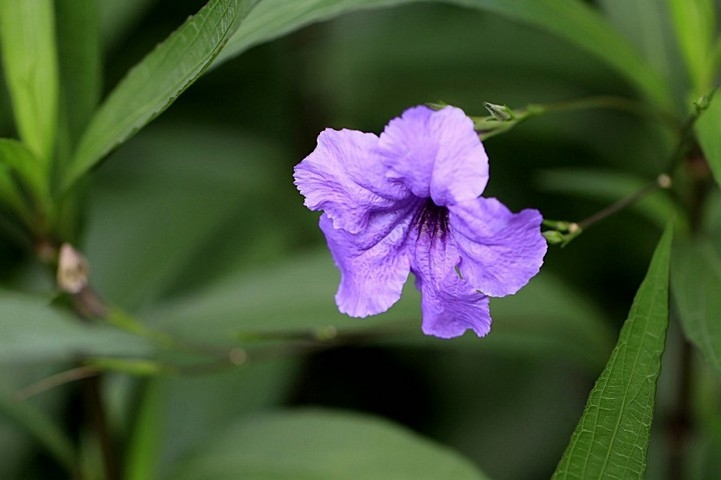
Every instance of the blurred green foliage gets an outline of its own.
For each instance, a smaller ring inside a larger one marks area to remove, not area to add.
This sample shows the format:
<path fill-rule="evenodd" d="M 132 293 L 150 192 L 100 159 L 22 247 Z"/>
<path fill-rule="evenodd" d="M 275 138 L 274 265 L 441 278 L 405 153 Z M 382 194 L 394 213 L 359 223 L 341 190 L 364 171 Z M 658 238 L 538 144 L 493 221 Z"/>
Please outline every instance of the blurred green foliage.
<path fill-rule="evenodd" d="M 718 47 L 711 0 L 678 1 L 628 0 L 577 2 L 460 0 L 445 3 L 263 0 L 250 11 L 253 2 L 210 2 L 222 30 L 215 40 L 194 40 L 204 23 L 191 24 L 176 41 L 195 54 L 178 71 L 166 67 L 161 42 L 207 3 L 201 0 L 84 0 L 73 7 L 65 0 L 47 1 L 57 18 L 61 115 L 54 158 L 31 129 L 46 124 L 29 114 L 13 115 L 13 54 L 3 53 L 3 87 L 0 91 L 0 137 L 22 139 L 42 159 L 55 158 L 48 192 L 23 219 L 7 200 L 0 215 L 0 478 L 71 478 L 102 478 L 103 452 L 94 437 L 107 435 L 126 479 L 183 478 L 420 478 L 549 478 L 555 471 L 597 376 L 604 368 L 664 226 L 673 215 L 682 247 L 672 255 L 678 297 L 661 374 L 647 476 L 667 476 L 669 434 L 680 391 L 697 394 L 684 413 L 700 427 L 686 433 L 679 448 L 694 451 L 681 478 L 716 478 L 721 441 L 718 378 L 684 342 L 676 317 L 691 341 L 708 357 L 719 351 L 712 322 L 718 309 L 721 199 L 708 167 L 720 178 L 718 100 L 696 126 L 708 165 L 697 145 L 668 172 L 684 120 L 693 113 L 693 103 L 717 82 Z M 313 149 L 318 132 L 327 127 L 376 131 L 410 105 L 446 101 L 475 116 L 485 115 L 484 101 L 516 108 L 612 95 L 638 103 L 638 112 L 614 109 L 561 110 L 538 115 L 485 142 L 492 174 L 486 195 L 500 197 L 513 211 L 533 206 L 552 219 L 579 220 L 640 189 L 662 172 L 673 174 L 675 190 L 658 192 L 598 224 L 562 249 L 550 249 L 541 274 L 516 296 L 492 301 L 494 324 L 490 337 L 445 341 L 421 336 L 419 297 L 411 285 L 390 312 L 373 319 L 350 319 L 338 313 L 332 299 L 339 277 L 317 227 L 317 215 L 307 211 L 292 183 L 292 167 Z M 88 258 L 93 286 L 107 302 L 116 325 L 78 323 L 71 313 L 74 296 L 60 294 L 41 247 L 70 240 Z M 83 377 L 100 378 L 108 432 L 98 435 L 89 419 Z M 127 81 L 123 75 L 153 50 L 156 60 Z M 115 97 L 98 118 L 92 112 L 112 91 Z M 688 232 L 704 237 L 701 250 L 689 246 Z M 418 457 L 441 469 L 437 474 L 413 463 Z M 691 384 L 678 383 L 684 369 L 693 371 Z M 705 266 L 700 275 L 687 265 L 691 260 Z M 18 149 L 3 143 L 0 158 Z M 35 40 L 53 43 L 46 29 Z M 13 46 L 5 24 L 4 48 Z M 12 192 L 13 182 L 2 182 L 0 190 Z M 130 118 L 138 99 L 142 115 Z M 26 185 L 17 195 L 33 198 Z M 369 471 L 353 473 L 365 461 Z"/>

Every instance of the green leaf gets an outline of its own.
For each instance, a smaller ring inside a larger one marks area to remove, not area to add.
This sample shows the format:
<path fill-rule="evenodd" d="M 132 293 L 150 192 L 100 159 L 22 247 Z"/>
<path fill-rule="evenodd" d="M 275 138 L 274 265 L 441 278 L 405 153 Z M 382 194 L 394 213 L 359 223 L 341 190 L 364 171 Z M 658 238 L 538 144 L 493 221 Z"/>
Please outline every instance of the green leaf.
<path fill-rule="evenodd" d="M 29 433 L 62 465 L 71 473 L 75 471 L 76 452 L 72 442 L 54 421 L 29 402 L 16 399 L 12 393 L 0 389 L 0 419 L 4 418 L 11 424 Z"/>
<path fill-rule="evenodd" d="M 125 480 L 142 480 L 156 478 L 155 472 L 160 455 L 163 424 L 165 420 L 162 408 L 162 398 L 158 381 L 149 380 L 146 385 L 140 406 L 138 410 L 132 435 L 130 439 L 125 468 Z"/>
<path fill-rule="evenodd" d="M 519 21 L 544 28 L 603 60 L 625 77 L 659 107 L 671 108 L 671 96 L 667 85 L 655 70 L 649 67 L 637 51 L 600 16 L 581 1 L 555 0 L 516 0 L 511 2 L 503 0 L 443 0 L 444 2 L 497 13 Z M 330 19 L 341 14 L 361 9 L 394 6 L 410 3 L 414 0 L 342 0 L 338 1 L 318 0 L 299 2 L 291 0 L 265 0 L 251 13 L 232 38 L 217 60 L 216 64 L 238 55 L 252 46 L 270 40 L 314 22 Z"/>
<path fill-rule="evenodd" d="M 51 207 L 52 201 L 41 162 L 31 150 L 23 144 L 15 140 L 9 139 L 0 139 L 0 164 L 14 171 L 24 184 L 24 186 L 32 195 L 38 206 L 46 210 Z M 27 210 L 29 206 L 23 204 L 23 210 Z"/>
<path fill-rule="evenodd" d="M 124 355 L 150 355 L 154 350 L 151 344 L 146 340 L 103 325 L 91 325 L 84 323 L 48 306 L 40 299 L 2 292 L 0 296 L 0 363 L 5 364 L 40 362 L 50 362 L 73 359 L 82 354 L 107 356 Z"/>
<path fill-rule="evenodd" d="M 180 464 L 171 475 L 164 477 L 177 480 L 202 478 L 208 480 L 238 478 L 252 478 L 256 480 L 360 480 L 369 479 L 406 480 L 444 479 L 465 480 L 486 478 L 471 463 L 449 450 L 385 420 L 364 415 L 317 410 L 302 410 L 293 412 L 279 412 L 254 416 L 233 426 L 226 433 Z"/>
<path fill-rule="evenodd" d="M 248 16 L 246 20 L 238 29 L 212 65 L 216 66 L 242 53 L 251 47 L 274 39 L 313 23 L 330 19 L 342 14 L 360 10 L 395 6 L 417 2 L 419 0 L 308 0 L 301 2 L 290 0 L 263 0 Z"/>
<path fill-rule="evenodd" d="M 701 147 L 715 179 L 717 184 L 721 185 L 721 95 L 717 94 L 712 97 L 709 107 L 701 114 L 695 125 L 695 130 Z"/>
<path fill-rule="evenodd" d="M 13 173 L 7 165 L 0 163 L 0 201 L 22 218 L 30 221 L 31 215 L 23 195 L 13 177 Z"/>
<path fill-rule="evenodd" d="M 63 188 L 68 188 L 112 150 L 125 141 L 161 113 L 204 72 L 251 9 L 257 0 L 212 0 L 192 17 L 139 63 L 129 71 L 127 75 L 113 90 L 92 118 L 63 177 Z"/>
<path fill-rule="evenodd" d="M 668 325 L 668 286 L 672 223 L 669 223 L 657 247 L 645 278 L 636 295 L 628 318 L 621 331 L 618 342 L 606 366 L 589 396 L 587 405 L 553 477 L 555 479 L 580 478 L 643 478 L 646 465 L 646 458 L 654 407 L 656 384 L 661 367 L 660 360 L 665 347 L 666 330 Z"/>
<path fill-rule="evenodd" d="M 674 246 L 671 275 L 672 295 L 679 312 L 682 326 L 688 338 L 702 353 L 707 363 L 721 376 L 721 324 L 719 320 L 721 314 L 721 257 L 708 240 L 699 240 L 681 242 Z"/>
<path fill-rule="evenodd" d="M 680 49 L 686 62 L 687 69 L 694 91 L 698 95 L 705 94 L 712 86 L 714 64 L 713 59 L 715 24 L 715 9 L 713 0 L 668 0 L 669 7 Z"/>
<path fill-rule="evenodd" d="M 101 51 L 98 12 L 98 2 L 94 0 L 77 0 L 71 1 L 55 0 L 57 11 L 58 45 L 58 54 L 60 62 L 61 90 L 61 113 L 67 134 L 66 155 L 73 148 L 85 128 L 99 101 L 101 90 L 101 64 L 100 57 Z"/>
<path fill-rule="evenodd" d="M 0 0 L 0 46 L 2 50 L 4 71 L 11 98 L 17 126 L 21 138 L 35 153 L 46 166 L 52 158 L 56 133 L 58 97 L 58 79 L 55 38 L 55 26 L 53 0 L 34 0 L 30 1 Z"/>

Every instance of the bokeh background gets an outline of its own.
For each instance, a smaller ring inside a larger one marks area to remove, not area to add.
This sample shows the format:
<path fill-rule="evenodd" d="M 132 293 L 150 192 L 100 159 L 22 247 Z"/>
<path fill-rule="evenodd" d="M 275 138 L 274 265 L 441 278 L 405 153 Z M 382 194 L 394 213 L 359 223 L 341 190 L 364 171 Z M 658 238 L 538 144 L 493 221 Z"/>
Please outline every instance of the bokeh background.
<path fill-rule="evenodd" d="M 280 318 L 301 326 L 304 318 L 327 318 L 328 325 L 362 323 L 376 326 L 312 352 L 274 355 L 240 368 L 217 373 L 142 380 L 117 374 L 107 385 L 117 437 L 127 444 L 134 435 L 134 420 L 144 414 L 157 416 L 157 459 L 166 472 L 191 449 L 207 441 L 235 419 L 279 406 L 332 407 L 381 415 L 458 450 L 495 479 L 548 478 L 565 448 L 594 381 L 605 363 L 660 234 L 658 217 L 647 203 L 620 213 L 594 227 L 564 248 L 550 247 L 542 272 L 517 296 L 492 301 L 493 329 L 488 338 L 436 339 L 421 337 L 418 298 L 412 291 L 390 314 L 367 320 L 344 319 L 334 311 L 333 298 L 338 279 L 317 224 L 318 214 L 305 209 L 292 181 L 292 167 L 314 148 L 317 134 L 324 128 L 350 128 L 379 133 L 388 120 L 412 105 L 441 101 L 461 107 L 471 115 L 485 115 L 483 101 L 517 107 L 604 95 L 637 98 L 622 78 L 590 56 L 544 32 L 489 14 L 445 5 L 419 4 L 350 14 L 306 28 L 257 47 L 213 69 L 187 91 L 167 111 L 99 166 L 90 186 L 81 246 L 90 260 L 94 281 L 105 297 L 157 325 L 197 336 L 249 330 Z M 486 195 L 497 197 L 514 210 L 533 207 L 552 219 L 579 221 L 656 177 L 667 161 L 673 142 L 657 118 L 613 110 L 593 109 L 543 115 L 484 142 L 490 158 L 491 178 Z M 104 85 L 108 92 L 135 63 L 206 2 L 198 0 L 136 0 L 104 4 Z M 28 462 L 28 458 L 45 458 L 26 435 L 12 429 L 0 432 L 0 442 L 13 453 L 0 463 L 0 478 L 52 473 L 51 462 Z M 15 246 L 2 243 L 2 284 L 40 290 L 45 287 L 35 268 Z M 50 403 L 69 424 L 80 414 L 71 408 L 72 388 L 65 387 L 36 401 Z M 13 134 L 6 93 L 0 96 L 0 134 Z M 649 479 L 662 460 L 663 436 L 657 435 L 652 443 Z M 39 376 L 35 366 L 4 373 L 20 382 Z M 661 392 L 674 390 L 673 369 L 663 370 Z M 660 401 L 657 423 L 663 427 L 665 404 Z M 673 363 L 675 351 L 672 343 L 666 358 Z"/>

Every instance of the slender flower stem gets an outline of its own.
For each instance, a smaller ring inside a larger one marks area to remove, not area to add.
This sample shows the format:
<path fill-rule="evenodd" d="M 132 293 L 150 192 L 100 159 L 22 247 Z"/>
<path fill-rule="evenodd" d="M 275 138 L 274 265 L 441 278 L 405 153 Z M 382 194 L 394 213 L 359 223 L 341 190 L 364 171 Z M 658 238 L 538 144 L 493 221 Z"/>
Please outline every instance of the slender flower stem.
<path fill-rule="evenodd" d="M 546 104 L 530 104 L 525 107 L 514 110 L 504 105 L 497 105 L 486 102 L 484 105 L 491 116 L 470 116 L 482 141 L 505 132 L 519 124 L 531 118 L 542 114 L 593 109 L 611 109 L 660 120 L 665 125 L 673 131 L 678 131 L 684 127 L 673 116 L 651 108 L 644 104 L 627 98 L 612 96 L 596 96 Z M 439 107 L 442 105 L 433 105 Z"/>
<path fill-rule="evenodd" d="M 655 181 L 650 183 L 641 189 L 624 198 L 621 199 L 598 212 L 576 223 L 579 229 L 584 230 L 604 219 L 636 203 L 657 189 L 662 188 L 669 188 L 672 184 L 669 176 L 665 174 L 661 174 Z"/>
<path fill-rule="evenodd" d="M 97 367 L 90 365 L 85 365 L 61 372 L 42 379 L 39 381 L 15 392 L 15 396 L 17 400 L 22 401 L 26 400 L 41 393 L 65 384 L 86 378 L 98 375 L 100 371 Z"/>
<path fill-rule="evenodd" d="M 89 283 L 89 270 L 86 259 L 69 244 L 64 244 L 59 248 L 54 244 L 48 244 L 48 250 L 52 250 L 53 255 L 49 252 L 41 259 L 52 265 L 56 264 L 56 280 L 58 288 L 63 292 L 70 295 L 75 313 L 83 321 L 107 317 L 108 310 L 103 300 L 95 291 Z M 97 371 L 95 375 L 79 376 L 84 410 L 87 415 L 87 422 L 91 428 L 98 443 L 102 458 L 102 464 L 104 472 L 104 480 L 121 480 L 121 466 L 117 450 L 113 440 L 101 391 L 102 379 L 101 371 Z"/>
<path fill-rule="evenodd" d="M 667 189 L 671 187 L 671 179 L 667 174 L 662 174 L 657 177 L 656 181 L 650 183 L 639 190 L 623 198 L 594 214 L 578 222 L 557 221 L 545 219 L 543 225 L 550 229 L 543 232 L 543 235 L 550 244 L 559 244 L 563 247 L 569 243 L 578 236 L 585 230 L 604 219 L 636 203 L 657 189 Z"/>
<path fill-rule="evenodd" d="M 707 95 L 699 99 L 694 105 L 694 111 L 681 126 L 680 133 L 680 139 L 674 152 L 670 160 L 668 171 L 673 172 L 680 163 L 687 159 L 688 154 L 692 149 L 696 141 L 694 131 L 695 124 L 699 118 L 708 107 L 718 87 L 716 87 Z"/>
<path fill-rule="evenodd" d="M 677 393 L 674 409 L 669 420 L 666 433 L 668 437 L 668 480 L 680 480 L 687 477 L 687 462 L 689 450 L 688 441 L 694 430 L 691 400 L 694 371 L 693 345 L 683 336 L 679 336 L 681 344 L 678 374 Z M 690 177 L 692 181 L 690 193 L 687 199 L 687 208 L 690 227 L 692 235 L 698 235 L 702 230 L 702 220 L 704 207 L 709 190 L 708 179 L 702 176 L 692 174 Z M 689 119 L 685 127 L 685 135 L 681 140 L 686 144 L 680 144 L 673 162 L 674 167 L 683 162 L 688 169 L 692 171 L 696 169 L 698 163 L 706 164 L 707 160 L 693 149 L 693 127 L 697 118 L 705 109 L 706 104 L 697 106 L 696 114 Z M 713 92 L 706 98 L 706 102 L 710 101 Z"/>
<path fill-rule="evenodd" d="M 569 111 L 592 109 L 609 109 L 623 111 L 641 116 L 656 117 L 671 128 L 675 130 L 679 128 L 679 122 L 672 116 L 651 108 L 647 105 L 643 103 L 623 97 L 605 95 L 607 96 L 596 96 L 560 102 L 538 105 L 530 105 L 529 109 L 538 109 L 539 113 Z"/>

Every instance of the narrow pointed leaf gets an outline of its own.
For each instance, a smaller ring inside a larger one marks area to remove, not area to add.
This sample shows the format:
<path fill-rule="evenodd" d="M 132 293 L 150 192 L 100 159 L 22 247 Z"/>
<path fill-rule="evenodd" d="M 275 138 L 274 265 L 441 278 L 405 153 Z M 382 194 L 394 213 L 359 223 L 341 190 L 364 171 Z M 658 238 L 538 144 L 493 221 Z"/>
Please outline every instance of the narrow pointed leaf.
<path fill-rule="evenodd" d="M 629 316 L 621 331 L 618 342 L 606 366 L 589 396 L 585 409 L 553 477 L 557 479 L 615 478 L 644 478 L 657 381 L 661 366 L 660 362 L 665 346 L 666 331 L 668 324 L 668 286 L 672 225 L 669 223 L 657 247 L 645 278 L 635 297 Z"/>
<path fill-rule="evenodd" d="M 29 218 L 30 213 L 25 202 L 25 200 L 16 183 L 13 177 L 13 173 L 6 165 L 0 164 L 0 201 L 21 217 Z"/>
<path fill-rule="evenodd" d="M 125 141 L 162 112 L 206 70 L 257 0 L 212 0 L 186 22 L 130 71 L 105 100 L 91 120 L 79 143 L 78 147 L 64 176 L 64 188 L 68 187 L 97 163 L 112 150 Z"/>
<path fill-rule="evenodd" d="M 0 139 L 0 164 L 14 172 L 23 183 L 25 188 L 30 191 L 37 201 L 47 207 L 51 201 L 50 194 L 41 162 L 33 152 L 31 151 L 22 143 L 12 139 Z M 29 208 L 25 204 L 24 209 Z"/>
<path fill-rule="evenodd" d="M 239 423 L 186 461 L 181 463 L 165 478 L 177 480 L 202 478 L 208 480 L 247 478 L 262 480 L 311 480 L 315 479 L 354 480 L 388 479 L 401 480 L 435 480 L 439 479 L 478 480 L 485 478 L 471 463 L 454 452 L 384 420 L 365 415 L 312 410 L 302 410 L 295 412 L 279 412 L 262 415 L 254 415 Z"/>
<path fill-rule="evenodd" d="M 57 123 L 58 84 L 53 0 L 0 0 L 0 47 L 2 47 L 3 67 L 12 102 L 16 123 L 21 139 L 47 164 L 52 156 Z"/>
<path fill-rule="evenodd" d="M 705 359 L 718 375 L 721 375 L 721 303 L 721 256 L 706 239 L 682 243 L 675 246 L 672 264 L 671 279 L 673 298 L 678 309 L 682 326 L 688 338 L 702 353 Z"/>
<path fill-rule="evenodd" d="M 101 90 L 101 66 L 100 57 L 101 51 L 98 12 L 98 2 L 94 0 L 76 0 L 72 1 L 54 0 L 57 7 L 58 45 L 58 54 L 60 62 L 62 124 L 65 125 L 67 140 L 66 149 L 74 146 L 98 104 Z"/>
<path fill-rule="evenodd" d="M 540 27 L 553 33 L 601 59 L 625 77 L 649 99 L 662 108 L 671 108 L 671 97 L 668 86 L 657 72 L 649 66 L 635 48 L 631 45 L 598 14 L 581 1 L 557 0 L 443 0 L 444 2 L 500 14 L 512 19 Z M 300 2 L 293 0 L 264 0 L 248 17 L 232 38 L 217 60 L 216 64 L 238 55 L 252 46 L 275 38 L 309 24 L 335 17 L 341 14 L 362 9 L 385 7 L 414 3 L 414 0 L 311 0 Z"/>
<path fill-rule="evenodd" d="M 255 45 L 275 39 L 310 24 L 336 17 L 342 14 L 360 10 L 395 6 L 412 3 L 417 3 L 418 0 L 308 0 L 301 2 L 293 0 L 263 0 L 251 13 L 243 24 L 237 30 L 214 63 L 215 66 L 240 54 Z"/>
<path fill-rule="evenodd" d="M 160 456 L 164 417 L 161 413 L 162 397 L 159 382 L 148 382 L 145 386 L 143 397 L 135 419 L 135 427 L 133 431 L 127 455 L 125 478 L 129 480 L 146 480 L 156 477 L 157 464 Z"/>

